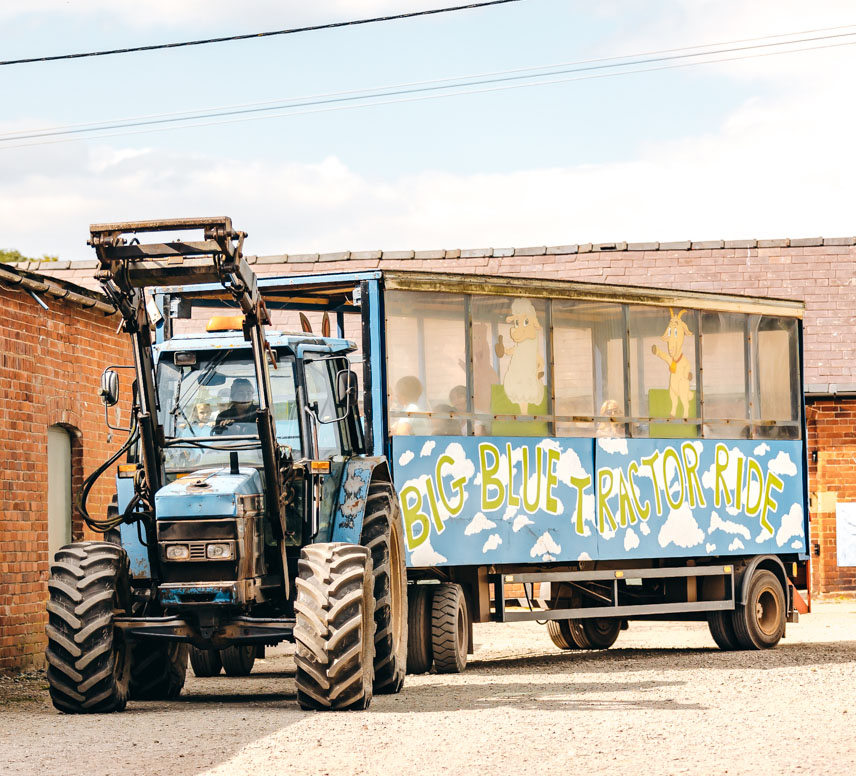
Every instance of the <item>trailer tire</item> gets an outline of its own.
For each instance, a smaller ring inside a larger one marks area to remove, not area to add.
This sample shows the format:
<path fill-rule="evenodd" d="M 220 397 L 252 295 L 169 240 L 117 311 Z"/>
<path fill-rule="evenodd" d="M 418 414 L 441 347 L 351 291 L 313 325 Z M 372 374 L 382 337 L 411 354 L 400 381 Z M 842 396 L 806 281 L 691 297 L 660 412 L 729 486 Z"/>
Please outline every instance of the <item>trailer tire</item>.
<path fill-rule="evenodd" d="M 575 626 L 572 630 L 576 642 L 584 649 L 607 649 L 615 643 L 619 635 L 623 621 L 619 618 L 589 618 L 576 621 Z"/>
<path fill-rule="evenodd" d="M 150 641 L 143 641 L 133 647 L 132 655 L 130 685 L 130 700 L 170 700 L 179 696 L 185 683 L 189 649 L 187 644 L 178 643 L 154 644 Z"/>
<path fill-rule="evenodd" d="M 295 603 L 296 623 L 294 629 L 297 697 L 300 708 L 314 710 L 347 710 L 368 708 L 372 698 L 375 623 L 374 616 L 372 561 L 368 548 L 347 543 L 319 543 L 303 547 L 298 564 L 297 597 Z"/>
<path fill-rule="evenodd" d="M 220 650 L 220 657 L 225 673 L 229 676 L 237 677 L 248 676 L 251 672 L 256 658 L 257 650 L 255 645 L 252 644 L 248 645 L 233 645 Z"/>
<path fill-rule="evenodd" d="M 438 673 L 461 673 L 466 666 L 468 647 L 468 617 L 465 596 L 460 585 L 453 583 L 442 583 L 435 586 L 432 603 L 432 647 L 434 666 Z"/>
<path fill-rule="evenodd" d="M 196 677 L 210 677 L 218 675 L 222 668 L 222 663 L 220 651 L 216 649 L 201 649 L 194 646 L 190 646 L 189 653 L 190 664 Z"/>
<path fill-rule="evenodd" d="M 738 644 L 745 649 L 768 649 L 776 646 L 784 634 L 786 619 L 786 599 L 781 583 L 774 573 L 766 569 L 757 569 L 749 580 L 744 580 L 744 585 L 748 585 L 745 605 L 739 603 L 732 614 L 732 620 Z"/>
<path fill-rule="evenodd" d="M 550 638 L 554 645 L 563 650 L 577 650 L 582 647 L 577 643 L 575 634 L 572 628 L 573 620 L 549 620 L 547 623 L 547 631 Z"/>
<path fill-rule="evenodd" d="M 408 647 L 407 584 L 403 536 L 397 496 L 389 483 L 374 479 L 369 488 L 361 543 L 370 550 L 373 566 L 376 632 L 375 637 L 374 682 L 373 693 L 378 694 L 392 694 L 400 692 L 405 680 Z"/>
<path fill-rule="evenodd" d="M 712 637 L 719 648 L 724 651 L 736 651 L 741 649 L 740 643 L 737 638 L 733 623 L 731 611 L 715 611 L 708 614 L 708 626 Z"/>
<path fill-rule="evenodd" d="M 423 674 L 429 672 L 433 664 L 432 639 L 432 601 L 434 585 L 425 585 L 413 584 L 408 586 L 408 631 L 407 674 Z"/>
<path fill-rule="evenodd" d="M 53 561 L 48 586 L 49 591 L 46 658 L 48 663 L 47 676 L 52 703 L 60 711 L 71 714 L 116 712 L 124 709 L 128 700 L 131 669 L 131 650 L 119 630 L 114 627 L 114 612 L 130 612 L 130 589 L 127 554 L 123 548 L 108 542 L 88 541 L 67 545 L 58 550 Z"/>

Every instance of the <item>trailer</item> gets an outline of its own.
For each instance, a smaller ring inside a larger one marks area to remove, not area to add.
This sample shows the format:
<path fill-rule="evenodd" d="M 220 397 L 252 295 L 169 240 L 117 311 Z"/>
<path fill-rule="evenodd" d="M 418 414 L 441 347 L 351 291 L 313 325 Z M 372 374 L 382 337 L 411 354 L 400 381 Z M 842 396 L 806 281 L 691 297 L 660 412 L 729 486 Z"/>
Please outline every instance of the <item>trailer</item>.
<path fill-rule="evenodd" d="M 333 316 L 339 337 L 356 339 L 367 453 L 387 458 L 400 502 L 408 578 L 408 672 L 457 672 L 465 667 L 474 622 L 544 620 L 553 643 L 565 650 L 608 648 L 633 619 L 707 620 L 713 639 L 722 650 L 771 648 L 810 606 L 809 579 L 806 436 L 802 383 L 802 303 L 779 299 L 529 278 L 379 270 L 358 273 L 260 278 L 258 286 L 275 321 L 311 327 L 310 319 Z M 159 288 L 155 298 L 163 317 L 157 335 L 165 341 L 224 303 L 223 289 L 211 284 Z"/>

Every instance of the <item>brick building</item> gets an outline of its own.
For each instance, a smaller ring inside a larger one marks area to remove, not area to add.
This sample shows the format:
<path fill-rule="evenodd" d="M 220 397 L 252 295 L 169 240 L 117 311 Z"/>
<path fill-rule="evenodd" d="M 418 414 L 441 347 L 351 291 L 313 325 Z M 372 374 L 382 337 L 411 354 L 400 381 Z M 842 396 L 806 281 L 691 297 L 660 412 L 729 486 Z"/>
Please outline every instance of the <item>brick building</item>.
<path fill-rule="evenodd" d="M 259 276 L 324 273 L 386 268 L 557 278 L 573 280 L 749 294 L 805 300 L 805 376 L 809 452 L 813 566 L 812 592 L 856 595 L 856 567 L 837 565 L 836 504 L 856 501 L 856 249 L 856 237 L 658 243 L 614 243 L 504 249 L 373 251 L 248 257 Z M 5 355 L 7 341 L 21 352 L 17 363 L 32 363 L 32 373 L 0 366 L 0 386 L 22 397 L 32 395 L 32 387 L 11 388 L 10 373 L 51 397 L 48 403 L 23 409 L 17 403 L 0 405 L 0 428 L 13 412 L 31 430 L 20 432 L 32 451 L 29 461 L 9 452 L 23 449 L 19 442 L 0 441 L 1 508 L 8 510 L 0 534 L 0 667 L 40 651 L 47 568 L 47 540 L 44 527 L 34 533 L 31 515 L 44 510 L 46 428 L 62 422 L 79 430 L 77 454 L 87 472 L 104 458 L 109 446 L 96 394 L 98 376 L 104 363 L 127 361 L 123 343 L 114 335 L 115 321 L 73 302 L 52 303 L 52 313 L 45 313 L 24 292 L 0 290 L 0 305 L 5 312 L 0 344 Z M 64 290 L 72 282 L 95 290 L 94 261 L 17 264 L 18 271 L 36 271 L 57 280 Z M 5 492 L 10 477 L 27 482 L 34 501 L 15 500 L 10 509 Z M 105 482 L 99 494 L 102 506 L 110 486 Z M 14 567 L 15 581 L 7 582 L 7 566 Z M 14 547 L 14 564 L 8 560 L 5 547 Z M 69 422 L 61 420 L 61 412 L 76 413 Z M 31 638 L 30 646 L 19 646 L 19 638 Z M 13 604 L 9 594 L 23 585 Z M 97 351 L 92 348 L 93 335 L 100 339 Z"/>
<path fill-rule="evenodd" d="M 71 539 L 96 538 L 85 533 L 83 523 L 72 507 L 72 499 L 84 477 L 108 457 L 125 438 L 123 433 L 112 438 L 104 423 L 104 410 L 97 396 L 102 369 L 108 364 L 129 363 L 130 351 L 124 338 L 117 335 L 114 311 L 99 294 L 60 280 L 48 279 L 0 263 L 0 495 L 0 671 L 43 665 L 49 559 L 54 549 Z M 104 514 L 113 489 L 107 476 L 97 487 L 89 504 L 93 514 Z"/>

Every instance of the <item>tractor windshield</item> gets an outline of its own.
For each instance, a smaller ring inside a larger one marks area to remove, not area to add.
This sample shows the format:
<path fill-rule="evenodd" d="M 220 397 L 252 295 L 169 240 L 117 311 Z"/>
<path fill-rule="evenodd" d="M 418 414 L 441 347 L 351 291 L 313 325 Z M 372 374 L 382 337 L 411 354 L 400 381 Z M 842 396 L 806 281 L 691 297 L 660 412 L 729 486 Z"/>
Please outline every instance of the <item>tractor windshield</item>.
<path fill-rule="evenodd" d="M 258 407 L 258 394 L 254 363 L 247 353 L 224 350 L 212 351 L 163 353 L 158 366 L 158 392 L 160 404 L 160 418 L 167 444 L 165 452 L 167 470 L 185 469 L 228 464 L 230 451 L 239 449 L 241 463 L 248 465 L 262 465 L 261 450 L 251 437 L 257 437 L 256 414 Z M 292 448 L 299 458 L 301 447 L 293 362 L 290 358 L 279 358 L 276 369 L 269 369 L 278 442 Z"/>

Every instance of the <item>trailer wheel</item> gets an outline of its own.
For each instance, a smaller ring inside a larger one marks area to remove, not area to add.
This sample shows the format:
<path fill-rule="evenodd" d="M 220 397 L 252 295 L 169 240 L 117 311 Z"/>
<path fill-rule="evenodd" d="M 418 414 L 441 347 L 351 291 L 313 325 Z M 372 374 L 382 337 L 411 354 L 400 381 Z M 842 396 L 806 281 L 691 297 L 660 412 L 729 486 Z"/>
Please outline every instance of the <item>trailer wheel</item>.
<path fill-rule="evenodd" d="M 185 682 L 189 648 L 187 644 L 178 643 L 154 644 L 150 641 L 143 641 L 133 646 L 132 655 L 130 686 L 130 700 L 170 700 L 179 696 Z"/>
<path fill-rule="evenodd" d="M 194 646 L 190 646 L 189 653 L 190 664 L 196 677 L 210 677 L 218 675 L 222 668 L 222 663 L 219 649 L 201 649 Z"/>
<path fill-rule="evenodd" d="M 572 628 L 573 620 L 549 620 L 547 623 L 547 631 L 550 638 L 554 645 L 563 650 L 577 650 L 582 647 L 576 642 L 576 638 Z"/>
<path fill-rule="evenodd" d="M 223 667 L 227 675 L 232 676 L 247 676 L 251 673 L 256 657 L 257 649 L 255 645 L 252 644 L 248 645 L 233 645 L 220 650 L 220 656 Z"/>
<path fill-rule="evenodd" d="M 621 618 L 590 618 L 578 620 L 573 630 L 575 640 L 582 648 L 591 649 L 607 649 L 615 643 L 621 630 L 622 622 Z"/>
<path fill-rule="evenodd" d="M 466 666 L 468 646 L 468 620 L 465 596 L 460 585 L 453 583 L 442 583 L 435 586 L 432 604 L 432 647 L 434 666 L 438 673 L 461 673 Z"/>
<path fill-rule="evenodd" d="M 374 647 L 374 610 L 372 564 L 370 552 L 365 547 L 343 543 L 319 543 L 303 547 L 298 565 L 295 633 L 296 649 L 295 655 L 298 704 L 305 709 L 326 710 L 366 709 L 372 698 Z"/>
<path fill-rule="evenodd" d="M 47 676 L 51 700 L 57 709 L 66 713 L 106 713 L 124 710 L 128 699 L 131 668 L 131 651 L 119 630 L 114 627 L 114 612 L 128 612 L 130 608 L 130 587 L 128 575 L 128 558 L 124 549 L 112 543 L 91 541 L 66 545 L 56 553 L 48 583 L 49 590 L 46 658 L 48 663 Z"/>
<path fill-rule="evenodd" d="M 748 588 L 745 605 L 738 604 L 732 615 L 734 630 L 739 645 L 745 649 L 766 649 L 775 647 L 784 634 L 786 619 L 786 609 L 785 596 L 780 581 L 773 572 L 765 569 L 756 570 L 748 582 Z"/>
<path fill-rule="evenodd" d="M 397 497 L 388 483 L 376 480 L 371 483 L 368 494 L 366 514 L 362 532 L 362 544 L 370 550 L 373 564 L 376 632 L 375 637 L 374 682 L 373 692 L 377 694 L 391 694 L 400 692 L 405 680 L 408 646 L 407 585 L 403 537 Z"/>
<path fill-rule="evenodd" d="M 708 626 L 712 637 L 719 648 L 724 651 L 734 651 L 742 649 L 736 635 L 733 624 L 731 611 L 715 611 L 708 614 Z"/>
<path fill-rule="evenodd" d="M 413 584 L 408 586 L 408 629 L 407 674 L 423 674 L 429 672 L 433 663 L 432 638 L 432 601 L 434 585 L 425 585 Z"/>

